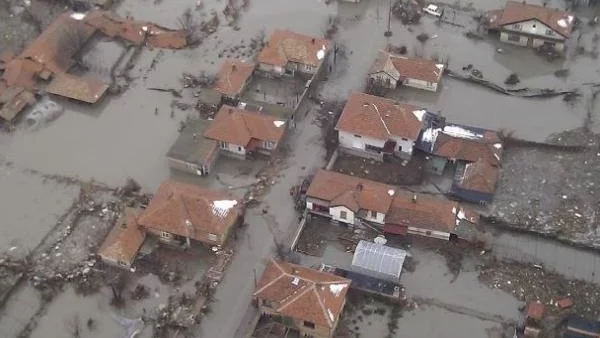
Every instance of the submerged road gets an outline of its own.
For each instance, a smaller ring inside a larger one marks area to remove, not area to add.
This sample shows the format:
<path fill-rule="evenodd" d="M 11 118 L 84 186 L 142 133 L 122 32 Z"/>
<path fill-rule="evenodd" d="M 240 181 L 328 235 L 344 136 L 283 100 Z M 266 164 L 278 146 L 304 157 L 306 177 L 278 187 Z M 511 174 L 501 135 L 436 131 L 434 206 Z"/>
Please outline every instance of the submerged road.
<path fill-rule="evenodd" d="M 287 144 L 290 151 L 285 166 L 281 169 L 279 178 L 273 178 L 276 182 L 263 197 L 263 202 L 259 207 L 246 211 L 246 233 L 237 237 L 236 252 L 226 275 L 216 291 L 215 300 L 208 315 L 204 318 L 197 336 L 201 337 L 220 338 L 245 337 L 251 329 L 250 324 L 255 314 L 255 310 L 251 303 L 252 294 L 255 287 L 255 278 L 259 279 L 264 269 L 266 261 L 275 255 L 275 245 L 273 234 L 287 238 L 295 231 L 298 217 L 289 194 L 290 187 L 299 182 L 300 178 L 325 164 L 325 152 L 321 139 L 322 131 L 318 126 L 311 123 L 313 117 L 311 113 L 302 121 L 297 123 L 296 128 L 287 137 Z M 263 208 L 268 208 L 268 225 L 262 212 Z"/>

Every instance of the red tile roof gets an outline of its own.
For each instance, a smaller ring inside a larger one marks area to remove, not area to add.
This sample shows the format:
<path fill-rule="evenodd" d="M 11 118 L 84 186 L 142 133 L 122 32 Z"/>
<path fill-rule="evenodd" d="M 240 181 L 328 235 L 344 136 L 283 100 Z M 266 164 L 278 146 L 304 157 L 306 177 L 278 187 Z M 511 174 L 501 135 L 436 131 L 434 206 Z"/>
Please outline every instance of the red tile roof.
<path fill-rule="evenodd" d="M 137 219 L 141 211 L 138 209 L 127 208 L 123 212 L 103 242 L 98 251 L 98 255 L 104 259 L 116 263 L 123 262 L 129 265 L 133 262 L 145 238 L 145 234 L 137 223 Z"/>
<path fill-rule="evenodd" d="M 441 132 L 437 135 L 433 149 L 433 154 L 446 158 L 474 162 L 480 159 L 483 159 L 488 162 L 496 165 L 499 164 L 503 150 L 502 142 L 496 132 L 488 131 L 483 134 L 481 138 L 464 138 Z"/>
<path fill-rule="evenodd" d="M 225 237 L 229 231 L 230 227 L 236 223 L 241 213 L 239 205 L 229 193 L 223 191 L 213 190 L 190 184 L 181 183 L 170 180 L 161 184 L 147 208 L 138 219 L 139 224 L 144 227 L 177 235 L 212 244 L 222 244 L 225 238 L 216 240 L 210 239 L 209 234 Z"/>
<path fill-rule="evenodd" d="M 96 80 L 73 76 L 69 74 L 64 73 L 56 76 L 45 89 L 49 93 L 89 103 L 95 103 L 102 98 L 109 87 L 109 85 Z"/>
<path fill-rule="evenodd" d="M 528 305 L 527 312 L 527 317 L 537 320 L 541 320 L 543 317 L 544 312 L 545 308 L 543 304 L 539 302 L 533 302 Z"/>
<path fill-rule="evenodd" d="M 420 80 L 433 83 L 439 83 L 443 74 L 444 65 L 430 60 L 416 57 L 407 57 L 393 54 L 386 51 L 380 50 L 370 70 L 370 74 L 384 72 L 397 79 L 402 78 L 407 78 Z M 392 67 L 396 72 L 388 68 Z"/>
<path fill-rule="evenodd" d="M 498 167 L 495 165 L 490 163 L 484 159 L 481 159 L 475 162 L 467 164 L 463 174 L 458 183 L 459 187 L 466 190 L 488 193 L 494 193 L 498 177 Z"/>
<path fill-rule="evenodd" d="M 311 197 L 329 202 L 331 206 L 344 206 L 356 213 L 361 209 L 376 211 L 385 214 L 388 210 L 392 202 L 393 196 L 395 192 L 394 187 L 381 183 L 356 177 L 325 170 L 319 170 L 315 175 L 307 191 L 307 197 Z"/>
<path fill-rule="evenodd" d="M 217 75 L 217 80 L 215 85 L 215 89 L 224 95 L 231 96 L 235 96 L 240 94 L 244 86 L 250 78 L 255 68 L 256 64 L 240 60 L 229 59 L 229 60 L 224 61 Z"/>
<path fill-rule="evenodd" d="M 261 51 L 257 58 L 257 62 L 277 66 L 284 66 L 290 61 L 306 65 L 310 65 L 316 67 L 320 65 L 322 61 L 317 55 L 320 50 L 329 49 L 329 41 L 323 38 L 318 38 L 300 34 L 286 30 L 275 30 L 271 35 L 266 45 Z"/>
<path fill-rule="evenodd" d="M 350 96 L 347 102 L 336 126 L 336 130 L 343 131 L 354 134 L 387 140 L 390 136 L 401 137 L 416 140 L 423 126 L 422 122 L 414 112 L 422 109 L 419 107 L 394 101 L 380 97 L 361 93 L 355 93 Z"/>
<path fill-rule="evenodd" d="M 286 126 L 283 121 L 269 115 L 255 112 L 251 112 L 225 105 L 223 105 L 216 115 L 214 120 L 209 128 L 205 131 L 204 135 L 206 138 L 229 143 L 246 147 L 253 138 L 262 141 L 270 141 L 276 143 L 280 141 L 284 133 Z"/>
<path fill-rule="evenodd" d="M 572 14 L 556 9 L 512 1 L 508 1 L 504 9 L 499 11 L 491 11 L 488 15 L 490 19 L 490 28 L 499 28 L 506 25 L 527 21 L 535 19 L 542 23 L 566 38 L 570 36 L 573 28 L 574 18 Z"/>
<path fill-rule="evenodd" d="M 345 296 L 352 281 L 329 273 L 317 271 L 301 266 L 272 259 L 267 265 L 254 294 L 257 299 L 270 301 L 276 312 L 282 315 L 305 321 L 311 322 L 317 325 L 334 328 L 345 302 Z"/>
<path fill-rule="evenodd" d="M 391 205 L 390 210 L 387 214 L 384 223 L 389 224 L 433 230 L 437 230 L 447 232 L 451 232 L 459 223 L 463 219 L 475 224 L 479 222 L 477 214 L 460 206 L 458 202 L 453 201 L 426 194 L 413 193 L 405 190 L 398 190 Z"/>

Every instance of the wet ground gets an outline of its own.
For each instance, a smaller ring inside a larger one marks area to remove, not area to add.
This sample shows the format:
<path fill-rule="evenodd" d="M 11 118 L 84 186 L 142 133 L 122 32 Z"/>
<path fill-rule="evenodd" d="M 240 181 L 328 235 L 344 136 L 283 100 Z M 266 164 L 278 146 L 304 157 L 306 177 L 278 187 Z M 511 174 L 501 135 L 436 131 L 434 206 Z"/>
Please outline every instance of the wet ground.
<path fill-rule="evenodd" d="M 30 249 L 36 246 L 72 201 L 77 192 L 67 183 L 44 182 L 41 174 L 30 174 L 31 170 L 44 174 L 95 180 L 112 187 L 121 186 L 129 176 L 139 182 L 145 191 L 151 192 L 170 174 L 164 155 L 177 137 L 177 127 L 190 113 L 176 108 L 171 116 L 172 94 L 148 91 L 150 87 L 181 88 L 180 75 L 184 72 L 216 71 L 220 61 L 219 54 L 232 47 L 249 44 L 250 40 L 274 28 L 286 28 L 309 34 L 323 35 L 329 16 L 340 16 L 340 31 L 335 40 L 345 50 L 344 57 L 340 54 L 322 94 L 325 98 L 340 99 L 352 91 L 361 90 L 365 75 L 377 50 L 389 43 L 408 46 L 409 54 L 438 55 L 450 61 L 450 68 L 457 70 L 470 63 L 482 71 L 486 78 L 501 83 L 512 72 L 519 74 L 523 85 L 556 88 L 573 88 L 597 78 L 600 65 L 588 56 L 571 56 L 562 64 L 549 64 L 528 50 L 501 45 L 491 41 L 472 41 L 463 36 L 464 29 L 444 24 L 438 27 L 431 18 L 423 17 L 420 25 L 408 28 L 393 19 L 391 40 L 385 39 L 387 0 L 363 1 L 360 5 L 334 3 L 328 6 L 321 1 L 264 0 L 251 2 L 248 11 L 242 12 L 238 31 L 224 24 L 197 49 L 178 51 L 143 50 L 131 74 L 134 79 L 128 90 L 119 96 L 109 97 L 96 107 L 59 100 L 67 109 L 59 119 L 36 131 L 18 129 L 14 134 L 0 134 L 0 153 L 4 162 L 14 163 L 1 166 L 0 187 L 4 219 L 2 247 L 5 251 L 15 246 Z M 287 191 L 305 172 L 324 165 L 319 128 L 309 123 L 300 123 L 290 138 L 291 152 L 280 176 L 274 182 L 262 206 L 249 212 L 247 235 L 239 239 L 238 252 L 231 264 L 230 271 L 218 290 L 212 311 L 203 324 L 201 335 L 205 337 L 227 338 L 247 332 L 245 325 L 254 313 L 250 305 L 254 274 L 260 275 L 265 259 L 273 255 L 273 236 L 285 238 L 298 221 Z M 482 88 L 445 78 L 438 94 L 407 90 L 398 91 L 397 95 L 435 111 L 440 111 L 454 122 L 471 124 L 492 129 L 505 128 L 526 139 L 542 140 L 551 134 L 582 125 L 587 113 L 586 97 L 568 106 L 560 99 L 531 100 L 502 96 Z M 468 273 L 462 274 L 449 290 L 440 258 L 424 256 L 414 277 L 405 277 L 408 291 L 422 297 L 438 297 L 442 303 L 454 304 L 460 295 L 474 311 L 487 311 L 477 299 L 490 297 Z M 102 313 L 103 319 L 97 319 L 111 332 L 117 329 L 104 305 L 107 299 L 74 297 L 69 291 L 57 300 L 58 304 L 70 304 L 73 310 L 42 317 L 36 335 L 64 336 L 65 327 L 59 324 L 72 319 L 74 310 L 81 308 L 81 320 L 90 312 Z M 167 27 L 176 27 L 178 18 L 191 3 L 179 2 L 126 1 L 117 9 L 120 14 L 156 22 Z M 415 310 L 415 321 L 424 325 L 431 320 L 456 319 L 485 330 L 490 324 L 463 314 L 448 314 L 434 305 L 430 308 Z M 11 315 L 18 323 L 25 322 L 38 299 L 25 291 L 17 294 L 22 301 L 12 299 Z M 491 296 L 495 300 L 494 314 L 515 319 L 515 300 L 503 294 Z M 101 75 L 106 70 L 102 60 L 115 58 L 115 49 L 94 49 L 95 58 L 89 62 L 98 65 L 92 70 Z M 216 185 L 236 187 L 251 183 L 241 174 L 224 174 Z M 222 10 L 224 3 L 217 1 L 204 1 L 204 9 L 195 12 L 200 17 L 207 17 L 212 9 Z M 485 0 L 474 4 L 479 9 L 491 9 L 501 5 L 501 1 Z M 421 47 L 415 36 L 422 32 L 436 36 Z M 566 79 L 552 75 L 558 68 L 569 68 L 570 74 Z M 182 103 L 194 103 L 192 90 L 183 91 Z M 423 290 L 423 280 L 436 280 L 441 283 Z M 459 14 L 458 21 L 471 24 L 469 14 Z M 232 162 L 220 160 L 218 166 L 226 166 Z M 18 308 L 15 304 L 32 304 L 26 308 Z M 498 46 L 502 46 L 503 54 L 495 53 Z M 405 324 L 407 334 L 414 328 Z M 3 330 L 6 322 L 0 321 Z"/>

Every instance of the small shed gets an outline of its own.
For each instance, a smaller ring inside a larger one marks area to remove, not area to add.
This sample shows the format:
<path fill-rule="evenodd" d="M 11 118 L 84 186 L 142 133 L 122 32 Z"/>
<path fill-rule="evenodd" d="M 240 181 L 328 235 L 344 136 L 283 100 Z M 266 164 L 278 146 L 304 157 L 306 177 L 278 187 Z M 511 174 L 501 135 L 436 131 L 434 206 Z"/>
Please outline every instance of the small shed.
<path fill-rule="evenodd" d="M 406 257 L 406 251 L 399 249 L 372 242 L 361 240 L 356 247 L 352 262 L 352 267 L 354 271 L 365 273 L 372 276 L 394 280 L 399 280 L 403 264 Z"/>

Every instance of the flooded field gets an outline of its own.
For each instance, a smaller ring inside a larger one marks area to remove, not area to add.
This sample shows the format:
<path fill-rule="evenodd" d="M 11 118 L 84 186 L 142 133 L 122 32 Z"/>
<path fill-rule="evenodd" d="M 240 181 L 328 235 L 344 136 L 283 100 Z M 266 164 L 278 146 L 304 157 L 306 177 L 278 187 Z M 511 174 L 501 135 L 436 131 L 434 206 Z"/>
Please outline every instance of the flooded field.
<path fill-rule="evenodd" d="M 22 255 L 36 247 L 77 196 L 79 186 L 47 177 L 75 178 L 84 181 L 92 180 L 113 187 L 121 186 L 129 178 L 135 179 L 146 192 L 154 191 L 162 181 L 171 176 L 187 181 L 229 189 L 241 198 L 246 187 L 256 181 L 255 175 L 265 162 L 245 163 L 221 157 L 217 165 L 218 179 L 209 180 L 170 172 L 164 156 L 178 135 L 177 128 L 194 110 L 177 108 L 174 103 L 195 104 L 194 89 L 184 89 L 180 81 L 182 73 L 215 73 L 223 56 L 238 56 L 251 59 L 250 41 L 279 27 L 307 34 L 324 35 L 330 19 L 339 18 L 339 31 L 333 40 L 340 49 L 320 96 L 325 99 L 344 99 L 350 92 L 362 90 L 366 74 L 377 51 L 389 44 L 407 47 L 409 55 L 436 56 L 448 61 L 450 69 L 458 71 L 470 63 L 492 81 L 502 84 L 509 74 L 518 73 L 523 86 L 560 89 L 582 89 L 583 96 L 574 102 L 566 103 L 560 99 L 527 99 L 504 96 L 473 85 L 444 77 L 439 93 L 428 93 L 403 89 L 395 92 L 394 96 L 442 114 L 454 122 L 512 131 L 521 138 L 540 141 L 557 132 L 582 126 L 587 115 L 592 116 L 592 126 L 596 126 L 597 109 L 589 105 L 589 90 L 582 84 L 597 80 L 600 64 L 588 56 L 569 54 L 564 62 L 551 64 L 527 50 L 500 44 L 490 39 L 482 41 L 469 40 L 462 34 L 476 24 L 471 17 L 476 11 L 458 11 L 454 20 L 463 27 L 436 23 L 432 18 L 422 17 L 420 25 L 404 26 L 394 18 L 391 23 L 392 36 L 388 39 L 383 34 L 387 29 L 388 0 L 367 0 L 357 5 L 310 0 L 253 0 L 234 26 L 225 22 L 197 48 L 178 51 L 143 49 L 130 74 L 132 81 L 126 91 L 93 106 L 56 99 L 66 110 L 59 118 L 36 130 L 18 128 L 13 134 L 0 133 L 0 210 L 5 217 L 0 233 L 0 250 Z M 243 336 L 254 310 L 250 305 L 254 279 L 262 273 L 265 259 L 273 255 L 275 242 L 286 240 L 297 224 L 297 217 L 289 196 L 289 188 L 310 171 L 325 164 L 320 128 L 311 123 L 313 117 L 310 113 L 290 135 L 287 158 L 259 207 L 248 211 L 246 229 L 237 240 L 237 250 L 227 274 L 216 294 L 210 314 L 205 318 L 198 336 L 216 338 Z M 472 263 L 453 282 L 442 256 L 426 251 L 417 253 L 419 262 L 415 272 L 405 274 L 402 281 L 418 305 L 400 318 L 398 336 L 485 336 L 490 329 L 499 327 L 498 318 L 514 322 L 518 317 L 518 302 L 511 295 L 480 285 Z M 149 309 L 163 305 L 171 293 L 192 289 L 192 282 L 174 292 L 152 275 L 138 279 L 152 290 L 149 298 L 117 311 L 110 305 L 110 289 L 88 297 L 77 296 L 70 288 L 59 295 L 39 319 L 31 337 L 64 337 L 79 324 L 86 337 L 114 337 L 124 333 L 123 318 L 138 319 Z M 500 257 L 515 258 L 512 245 L 516 242 L 530 261 L 542 263 L 570 277 L 594 280 L 597 255 L 582 259 L 564 250 L 545 249 L 543 245 L 501 234 L 497 241 L 507 246 L 497 252 Z M 155 22 L 166 27 L 177 27 L 179 18 L 188 7 L 200 19 L 209 18 L 213 10 L 221 13 L 225 4 L 221 1 L 206 0 L 202 9 L 194 9 L 194 2 L 177 1 L 125 1 L 116 9 L 119 14 Z M 10 337 L 20 332 L 39 307 L 39 294 L 26 285 L 10 300 L 0 322 L 0 335 Z M 92 73 L 106 79 L 106 69 L 119 57 L 120 46 L 105 40 L 98 42 L 86 55 Z M 360 324 L 362 336 L 384 336 L 387 321 L 373 319 Z M 476 10 L 499 8 L 504 1 L 482 0 L 472 4 Z M 325 256 L 348 263 L 348 255 L 338 249 L 326 248 Z M 181 90 L 182 98 L 174 98 L 170 93 L 147 90 L 153 88 Z M 569 68 L 569 77 L 559 79 L 553 73 L 559 68 Z M 582 41 L 589 41 L 596 30 L 586 27 Z M 415 38 L 420 33 L 427 33 L 431 39 L 423 44 Z M 265 97 L 281 94 L 267 87 Z M 307 265 L 318 264 L 322 260 L 306 259 Z M 151 331 L 143 328 L 141 337 L 150 337 Z M 563 7 L 561 0 L 548 4 Z"/>

